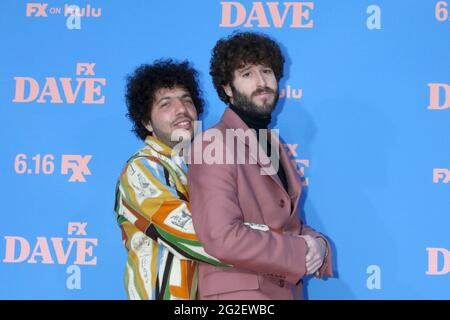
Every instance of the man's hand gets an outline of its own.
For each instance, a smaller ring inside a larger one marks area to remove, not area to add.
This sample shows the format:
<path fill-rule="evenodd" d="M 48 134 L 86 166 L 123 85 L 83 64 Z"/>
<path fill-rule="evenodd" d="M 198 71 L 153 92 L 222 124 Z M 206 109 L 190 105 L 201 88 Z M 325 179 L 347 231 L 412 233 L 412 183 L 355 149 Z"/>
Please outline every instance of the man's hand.
<path fill-rule="evenodd" d="M 300 235 L 306 242 L 308 249 L 306 256 L 306 274 L 309 275 L 316 273 L 321 266 L 322 266 L 326 251 L 326 244 L 324 240 L 320 238 L 314 238 L 308 235 Z"/>

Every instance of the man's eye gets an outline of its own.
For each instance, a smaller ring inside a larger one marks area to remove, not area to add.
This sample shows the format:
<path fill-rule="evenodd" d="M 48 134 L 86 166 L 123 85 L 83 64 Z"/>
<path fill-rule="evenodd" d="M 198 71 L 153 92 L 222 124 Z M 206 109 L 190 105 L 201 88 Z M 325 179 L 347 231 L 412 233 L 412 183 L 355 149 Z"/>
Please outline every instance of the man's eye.
<path fill-rule="evenodd" d="M 271 74 L 273 71 L 270 69 L 266 69 L 263 71 L 267 74 Z"/>
<path fill-rule="evenodd" d="M 241 75 L 244 77 L 249 77 L 250 76 L 250 72 L 247 72 Z"/>

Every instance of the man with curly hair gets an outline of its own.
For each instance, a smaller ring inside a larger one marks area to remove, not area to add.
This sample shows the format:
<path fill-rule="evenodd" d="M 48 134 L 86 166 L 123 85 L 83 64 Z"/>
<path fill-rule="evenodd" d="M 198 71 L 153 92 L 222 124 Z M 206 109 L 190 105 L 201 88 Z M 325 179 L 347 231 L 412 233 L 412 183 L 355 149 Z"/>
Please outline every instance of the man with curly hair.
<path fill-rule="evenodd" d="M 212 52 L 210 71 L 215 87 L 221 100 L 228 105 L 219 123 L 196 138 L 193 144 L 194 153 L 207 153 L 213 149 L 220 153 L 231 155 L 235 159 L 222 164 L 205 161 L 191 164 L 189 168 L 189 185 L 193 222 L 198 236 L 206 252 L 223 262 L 233 266 L 229 269 L 200 263 L 199 272 L 199 299 L 303 299 L 302 280 L 305 275 L 332 276 L 330 245 L 326 237 L 305 225 L 297 214 L 301 190 L 301 183 L 285 149 L 281 148 L 277 135 L 267 127 L 279 96 L 278 85 L 283 75 L 284 57 L 277 43 L 266 35 L 252 32 L 238 32 L 217 42 Z M 236 140 L 244 144 L 244 148 L 239 149 L 227 139 L 211 139 L 211 135 L 229 137 L 231 132 L 236 136 Z M 253 157 L 256 161 L 236 162 L 236 152 Z M 272 172 L 262 174 L 264 165 L 269 157 Z M 244 221 L 249 221 L 256 225 L 267 226 L 256 229 L 251 227 Z M 257 144 L 250 143 L 252 137 Z M 270 135 L 266 140 L 264 133 Z"/>
<path fill-rule="evenodd" d="M 132 120 L 134 133 L 145 142 L 145 146 L 136 152 L 127 162 L 119 178 L 116 189 L 115 211 L 122 234 L 122 238 L 128 252 L 125 275 L 125 286 L 129 299 L 195 299 L 197 290 L 197 275 L 198 261 L 217 266 L 226 266 L 213 257 L 205 253 L 193 229 L 187 184 L 186 164 L 181 156 L 172 151 L 179 138 L 191 141 L 194 130 L 194 122 L 202 111 L 204 104 L 197 81 L 197 72 L 186 61 L 178 63 L 171 60 L 159 60 L 152 64 L 139 66 L 127 79 L 126 98 L 128 110 L 127 116 Z"/>

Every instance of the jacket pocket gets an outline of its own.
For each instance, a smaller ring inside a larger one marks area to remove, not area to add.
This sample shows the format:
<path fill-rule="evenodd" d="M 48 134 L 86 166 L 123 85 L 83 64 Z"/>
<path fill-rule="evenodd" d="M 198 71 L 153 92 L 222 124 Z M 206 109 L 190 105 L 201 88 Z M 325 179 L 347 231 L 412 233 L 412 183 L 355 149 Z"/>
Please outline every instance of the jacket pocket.
<path fill-rule="evenodd" d="M 199 288 L 202 295 L 205 296 L 218 294 L 227 293 L 235 291 L 248 290 L 255 290 L 259 289 L 259 283 L 258 276 L 254 274 L 240 272 L 226 271 L 220 271 L 206 274 L 203 279 L 199 279 Z"/>

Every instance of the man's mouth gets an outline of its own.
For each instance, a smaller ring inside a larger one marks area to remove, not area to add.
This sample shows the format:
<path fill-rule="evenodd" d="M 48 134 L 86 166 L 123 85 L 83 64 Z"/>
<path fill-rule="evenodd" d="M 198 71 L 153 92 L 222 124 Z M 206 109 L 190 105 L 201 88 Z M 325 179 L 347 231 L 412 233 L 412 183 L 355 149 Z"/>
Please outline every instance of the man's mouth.
<path fill-rule="evenodd" d="M 263 91 L 259 91 L 255 93 L 254 92 L 254 96 L 263 97 L 270 96 L 268 95 L 273 95 L 273 91 L 269 90 L 265 90 Z"/>
<path fill-rule="evenodd" d="M 176 121 L 173 125 L 174 127 L 182 129 L 191 129 L 192 127 L 192 120 L 186 118 Z"/>

